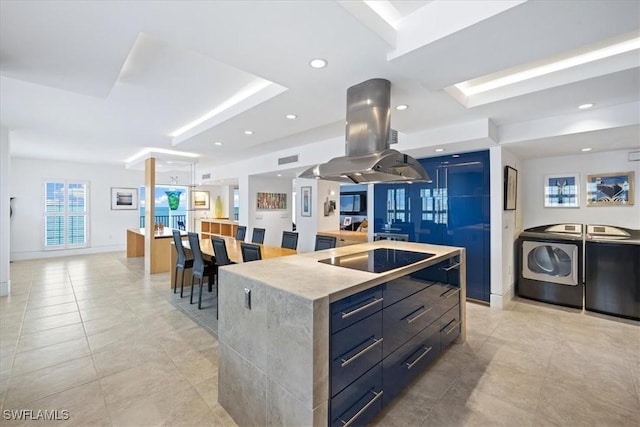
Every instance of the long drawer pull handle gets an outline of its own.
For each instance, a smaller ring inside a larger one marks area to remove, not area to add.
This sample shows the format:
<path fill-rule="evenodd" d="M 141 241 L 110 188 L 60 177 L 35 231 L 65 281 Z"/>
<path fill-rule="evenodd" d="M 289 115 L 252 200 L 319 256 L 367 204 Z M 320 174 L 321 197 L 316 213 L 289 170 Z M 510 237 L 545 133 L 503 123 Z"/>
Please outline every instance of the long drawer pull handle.
<path fill-rule="evenodd" d="M 427 348 L 423 346 L 424 351 L 412 362 L 411 363 L 405 362 L 405 366 L 406 365 L 408 370 L 409 370 L 416 364 L 431 351 L 433 347 L 431 347 Z"/>
<path fill-rule="evenodd" d="M 375 391 L 371 390 L 371 393 L 375 394 L 374 395 L 374 397 L 362 408 L 347 421 L 340 419 L 340 421 L 343 425 L 343 427 L 347 427 L 351 425 L 356 419 L 378 400 L 382 397 L 383 393 L 382 389 L 380 392 L 376 393 Z"/>
<path fill-rule="evenodd" d="M 363 355 L 381 343 L 382 343 L 383 339 L 384 338 L 377 339 L 373 338 L 374 342 L 348 359 L 344 360 L 346 359 L 341 358 L 342 364 L 341 362 L 341 367 L 344 367 L 351 363 L 355 360 Z"/>
<path fill-rule="evenodd" d="M 454 269 L 456 269 L 460 267 L 460 263 L 456 263 L 446 267 L 441 267 L 441 270 L 448 272 Z"/>
<path fill-rule="evenodd" d="M 449 328 L 446 332 L 445 330 L 445 335 L 447 335 L 449 334 L 457 328 L 461 323 L 460 321 L 456 321 L 451 328 Z"/>
<path fill-rule="evenodd" d="M 450 289 L 440 295 L 440 297 L 447 298 L 447 299 L 453 296 L 458 294 L 460 291 L 460 289 L 456 289 L 458 288 L 454 289 Z"/>
<path fill-rule="evenodd" d="M 375 300 L 356 309 L 346 313 L 342 311 L 342 319 L 345 319 L 356 314 L 373 306 L 383 301 L 383 298 L 378 298 L 380 299 L 375 299 Z"/>
<path fill-rule="evenodd" d="M 425 309 L 425 306 L 423 305 L 411 314 L 415 313 L 417 311 L 422 310 L 422 311 L 413 317 L 409 318 L 406 319 L 407 324 L 410 324 L 432 310 L 433 307 L 431 306 Z"/>

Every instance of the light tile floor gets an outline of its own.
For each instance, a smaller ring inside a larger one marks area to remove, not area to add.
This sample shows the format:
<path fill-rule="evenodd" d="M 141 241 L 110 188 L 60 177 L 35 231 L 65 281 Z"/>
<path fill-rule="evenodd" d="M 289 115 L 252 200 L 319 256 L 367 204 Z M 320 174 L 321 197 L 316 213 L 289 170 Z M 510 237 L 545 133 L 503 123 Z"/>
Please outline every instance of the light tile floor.
<path fill-rule="evenodd" d="M 122 252 L 11 263 L 12 294 L 0 299 L 0 405 L 3 426 L 47 424 L 43 421 L 6 421 L 4 410 L 67 410 L 69 421 L 54 421 L 57 425 L 108 426 L 182 425 L 187 426 L 232 426 L 236 424 L 217 402 L 217 353 L 215 299 L 205 291 L 202 311 L 168 290 L 169 274 L 145 276 L 141 259 L 127 259 Z M 640 323 L 517 299 L 508 310 L 499 311 L 467 302 L 468 338 L 464 345 L 454 345 L 374 421 L 378 426 L 640 426 Z"/>

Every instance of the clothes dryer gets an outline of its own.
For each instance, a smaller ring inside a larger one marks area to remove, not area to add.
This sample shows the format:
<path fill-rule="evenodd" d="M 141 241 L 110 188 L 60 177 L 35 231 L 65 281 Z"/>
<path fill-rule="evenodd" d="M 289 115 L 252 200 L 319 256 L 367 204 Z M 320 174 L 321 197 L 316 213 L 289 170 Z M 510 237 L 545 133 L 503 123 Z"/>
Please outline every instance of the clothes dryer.
<path fill-rule="evenodd" d="M 583 254 L 584 236 L 582 224 L 556 224 L 536 227 L 528 229 L 520 234 L 518 244 L 518 268 L 519 274 L 516 290 L 517 295 L 522 297 L 575 308 L 583 308 L 583 272 L 584 258 Z"/>
<path fill-rule="evenodd" d="M 640 320 L 640 230 L 634 230 L 618 227 L 603 225 L 587 225 L 585 253 L 586 270 L 585 277 L 585 309 L 616 316 Z"/>

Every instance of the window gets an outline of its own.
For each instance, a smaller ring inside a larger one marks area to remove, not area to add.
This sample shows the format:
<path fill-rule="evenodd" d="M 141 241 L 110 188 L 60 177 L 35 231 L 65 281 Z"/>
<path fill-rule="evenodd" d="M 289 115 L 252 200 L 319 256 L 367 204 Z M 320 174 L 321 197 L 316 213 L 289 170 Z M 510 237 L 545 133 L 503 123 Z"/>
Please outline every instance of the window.
<path fill-rule="evenodd" d="M 84 182 L 62 181 L 47 181 L 44 185 L 44 249 L 62 249 L 78 247 L 86 247 L 88 243 L 88 183 Z"/>

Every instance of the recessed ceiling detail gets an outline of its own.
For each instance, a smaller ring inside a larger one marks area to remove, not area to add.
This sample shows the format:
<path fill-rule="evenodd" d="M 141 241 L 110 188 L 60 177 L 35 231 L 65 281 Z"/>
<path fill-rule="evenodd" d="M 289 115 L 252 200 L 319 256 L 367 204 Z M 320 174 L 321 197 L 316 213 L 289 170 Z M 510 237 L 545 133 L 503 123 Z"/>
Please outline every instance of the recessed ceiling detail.
<path fill-rule="evenodd" d="M 634 32 L 626 35 L 558 55 L 553 57 L 501 71 L 456 84 L 444 89 L 467 107 L 471 107 L 509 98 L 585 79 L 637 67 L 638 63 L 638 50 L 640 50 L 640 37 Z"/>

